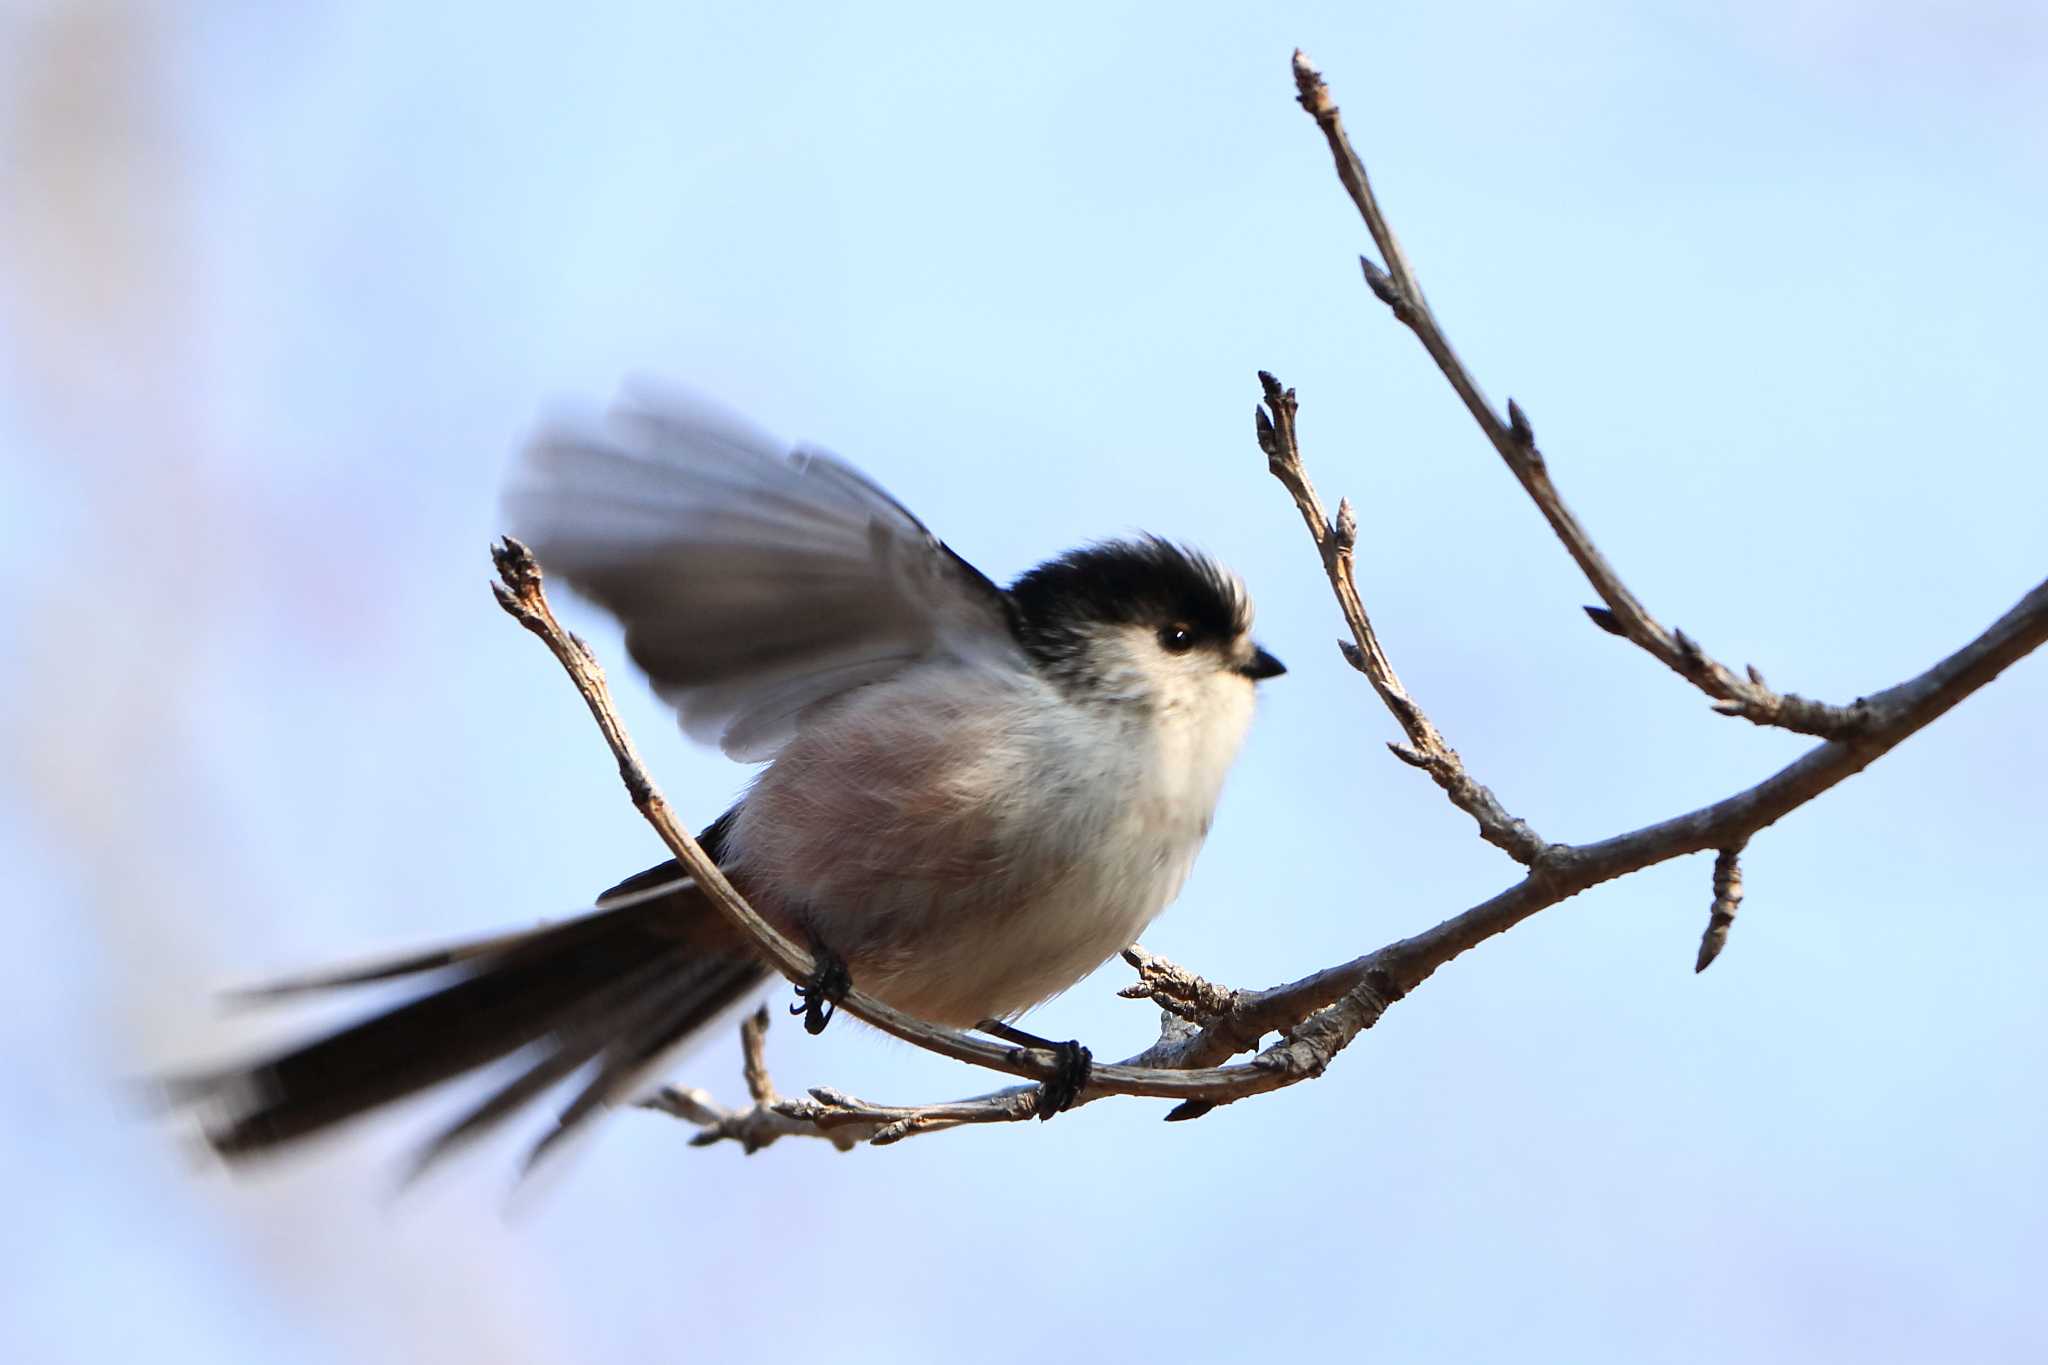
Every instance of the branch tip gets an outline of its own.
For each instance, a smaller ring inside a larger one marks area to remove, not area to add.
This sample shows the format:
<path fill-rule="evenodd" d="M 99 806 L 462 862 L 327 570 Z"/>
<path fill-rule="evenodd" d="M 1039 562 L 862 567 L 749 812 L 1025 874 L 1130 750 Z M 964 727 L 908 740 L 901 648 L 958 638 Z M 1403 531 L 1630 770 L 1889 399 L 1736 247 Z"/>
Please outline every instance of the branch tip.
<path fill-rule="evenodd" d="M 1333 156 L 1336 172 L 1370 234 L 1380 263 L 1365 254 L 1358 257 L 1366 282 L 1422 346 L 1601 599 L 1615 613 L 1594 618 L 1603 628 L 1636 644 L 1714 700 L 1740 703 L 1728 713 L 1765 725 L 1828 738 L 1854 733 L 1860 723 L 1841 707 L 1772 693 L 1754 674 L 1748 684 L 1680 632 L 1669 631 L 1641 607 L 1566 504 L 1545 468 L 1528 416 L 1512 397 L 1507 401 L 1505 422 L 1491 405 L 1428 307 L 1419 281 L 1377 199 L 1365 167 L 1351 143 L 1327 86 L 1305 55 L 1296 50 L 1293 67 L 1302 105 L 1314 118 Z"/>
<path fill-rule="evenodd" d="M 1720 850 L 1716 856 L 1712 876 L 1713 899 L 1708 924 L 1702 936 L 1694 968 L 1696 974 L 1702 972 L 1715 961 L 1723 950 L 1743 897 L 1743 882 L 1739 860 L 1744 844 L 1738 842 Z"/>
<path fill-rule="evenodd" d="M 528 547 L 514 537 L 505 535 L 491 545 L 492 561 L 504 585 L 517 596 L 523 599 L 531 597 L 539 589 L 542 579 L 540 566 Z"/>
<path fill-rule="evenodd" d="M 1297 88 L 1299 101 L 1311 114 L 1320 115 L 1327 104 L 1327 89 L 1318 70 L 1305 52 L 1298 48 L 1292 53 L 1291 68 Z"/>
<path fill-rule="evenodd" d="M 1260 370 L 1258 374 L 1265 403 L 1269 406 L 1276 421 L 1283 420 L 1291 415 L 1298 407 L 1295 391 L 1284 385 L 1271 372 Z"/>
<path fill-rule="evenodd" d="M 743 1051 L 743 1074 L 751 1098 L 756 1105 L 770 1105 L 776 1101 L 777 1096 L 765 1062 L 764 1039 L 772 1017 L 765 1002 L 751 1015 L 742 1021 L 740 1028 Z"/>
<path fill-rule="evenodd" d="M 1258 433 L 1272 472 L 1287 489 L 1321 555 L 1325 572 L 1352 635 L 1337 642 L 1345 661 L 1365 677 L 1402 730 L 1408 743 L 1392 746 L 1405 763 L 1425 770 L 1455 806 L 1477 820 L 1484 839 L 1528 866 L 1544 842 L 1504 809 L 1491 791 L 1470 777 L 1457 755 L 1402 684 L 1379 641 L 1356 584 L 1353 557 L 1358 531 L 1357 513 L 1347 497 L 1340 500 L 1335 518 L 1328 516 L 1303 463 L 1294 428 L 1295 390 L 1283 388 L 1271 372 L 1258 372 L 1271 414 L 1260 418 Z"/>

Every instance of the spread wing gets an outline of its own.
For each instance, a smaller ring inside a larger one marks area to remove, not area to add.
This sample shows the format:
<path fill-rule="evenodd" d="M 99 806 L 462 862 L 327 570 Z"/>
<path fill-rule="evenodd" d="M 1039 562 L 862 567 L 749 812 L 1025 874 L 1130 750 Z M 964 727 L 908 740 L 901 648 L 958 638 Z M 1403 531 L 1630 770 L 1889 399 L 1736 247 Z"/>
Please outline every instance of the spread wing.
<path fill-rule="evenodd" d="M 895 499 L 853 468 L 822 452 L 790 447 L 691 397 L 635 389 L 599 419 L 550 422 L 532 439 L 516 466 L 504 499 L 513 534 L 531 546 L 543 567 L 607 609 L 625 625 L 627 650 L 679 715 L 685 732 L 747 762 L 771 757 L 794 735 L 807 708 L 923 661 L 942 658 L 1023 669 L 1003 592 L 939 541 Z"/>

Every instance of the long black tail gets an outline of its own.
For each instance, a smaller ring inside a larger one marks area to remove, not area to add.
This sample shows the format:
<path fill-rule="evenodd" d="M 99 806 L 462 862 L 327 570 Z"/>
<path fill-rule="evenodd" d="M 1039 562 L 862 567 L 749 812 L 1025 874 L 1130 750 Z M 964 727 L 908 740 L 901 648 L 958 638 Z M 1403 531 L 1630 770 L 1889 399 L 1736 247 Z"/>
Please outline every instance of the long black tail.
<path fill-rule="evenodd" d="M 232 1159 L 264 1153 L 518 1052 L 524 1064 L 509 1081 L 428 1143 L 419 1157 L 421 1169 L 582 1069 L 592 1073 L 529 1158 L 537 1159 L 578 1124 L 608 1104 L 624 1099 L 655 1061 L 762 981 L 766 972 L 672 861 L 629 879 L 605 894 L 594 912 L 570 921 L 349 970 L 298 978 L 252 993 L 271 997 L 415 975 L 434 977 L 434 987 L 400 1006 L 267 1060 L 171 1083 L 173 1101 L 211 1111 L 205 1134 L 213 1148 Z"/>

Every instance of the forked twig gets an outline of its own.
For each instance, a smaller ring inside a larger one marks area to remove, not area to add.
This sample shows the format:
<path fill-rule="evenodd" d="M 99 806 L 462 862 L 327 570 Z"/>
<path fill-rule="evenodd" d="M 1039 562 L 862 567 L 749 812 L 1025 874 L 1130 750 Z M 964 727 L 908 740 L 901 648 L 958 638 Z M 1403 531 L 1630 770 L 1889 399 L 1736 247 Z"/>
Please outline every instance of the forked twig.
<path fill-rule="evenodd" d="M 1445 336 L 1379 203 L 1326 84 L 1306 55 L 1297 49 L 1292 60 L 1299 101 L 1325 135 L 1338 172 L 1386 265 L 1359 257 L 1368 287 L 1414 334 L 1552 528 L 1606 606 L 1586 609 L 1597 625 L 1640 646 L 1713 698 L 1717 712 L 1828 739 L 1848 736 L 1869 719 L 1863 701 L 1844 707 L 1772 691 L 1753 666 L 1740 677 L 1708 655 L 1689 635 L 1661 625 L 1626 586 L 1564 502 L 1551 477 L 1526 414 L 1511 397 L 1504 416 L 1497 414 Z"/>
<path fill-rule="evenodd" d="M 1320 553 L 1326 572 L 1353 637 L 1342 645 L 1347 662 L 1364 674 L 1406 735 L 1408 743 L 1388 745 L 1395 756 L 1427 773 L 1458 808 L 1476 819 L 1481 836 L 1525 866 L 1534 866 L 1549 846 L 1529 825 L 1508 813 L 1489 788 L 1471 778 L 1459 756 L 1403 686 L 1370 621 L 1355 582 L 1356 519 L 1348 500 L 1341 501 L 1336 519 L 1330 520 L 1302 461 L 1297 434 L 1298 403 L 1294 390 L 1283 386 L 1272 374 L 1259 372 L 1265 405 L 1257 411 L 1256 432 L 1271 473 L 1288 489 Z"/>

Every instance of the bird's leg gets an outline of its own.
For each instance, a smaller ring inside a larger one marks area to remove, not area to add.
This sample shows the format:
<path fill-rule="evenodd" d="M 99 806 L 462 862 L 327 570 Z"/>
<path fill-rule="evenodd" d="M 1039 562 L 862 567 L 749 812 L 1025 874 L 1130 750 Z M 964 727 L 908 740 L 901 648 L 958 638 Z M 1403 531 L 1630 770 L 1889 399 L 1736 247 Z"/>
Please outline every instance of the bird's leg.
<path fill-rule="evenodd" d="M 791 1016 L 802 1015 L 806 1032 L 813 1035 L 822 1033 L 853 984 L 845 960 L 819 937 L 814 929 L 807 929 L 807 935 L 814 962 L 813 971 L 807 982 L 793 987 L 799 1002 L 788 1007 Z"/>
<path fill-rule="evenodd" d="M 1017 1045 L 1048 1051 L 1055 1056 L 1058 1068 L 1053 1076 L 1041 1083 L 1036 1116 L 1043 1121 L 1072 1106 L 1085 1088 L 1092 1073 L 1092 1052 L 1077 1040 L 1054 1042 L 1014 1027 L 1001 1021 L 990 1019 L 976 1025 L 979 1030 Z"/>

